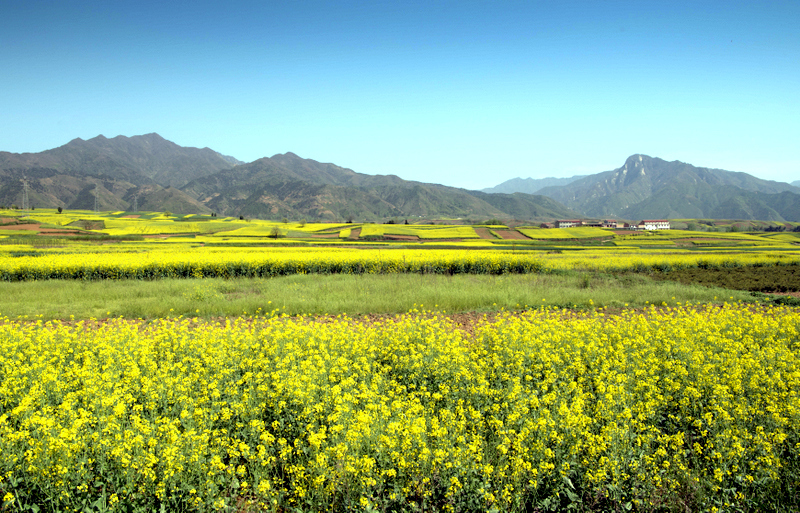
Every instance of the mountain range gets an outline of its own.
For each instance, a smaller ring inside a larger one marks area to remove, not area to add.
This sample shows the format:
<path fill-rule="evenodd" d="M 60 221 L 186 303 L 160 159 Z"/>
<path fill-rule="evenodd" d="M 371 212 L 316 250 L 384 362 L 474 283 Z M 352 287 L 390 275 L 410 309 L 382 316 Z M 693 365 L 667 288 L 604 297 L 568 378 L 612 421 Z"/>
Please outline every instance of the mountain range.
<path fill-rule="evenodd" d="M 800 188 L 793 184 L 763 180 L 748 174 L 695 166 L 677 161 L 670 162 L 641 154 L 631 155 L 619 169 L 568 178 L 512 179 L 490 189 L 476 191 L 406 180 L 394 175 L 371 175 L 285 153 L 245 163 L 207 148 L 183 147 L 154 134 L 129 137 L 75 139 L 60 147 L 38 153 L 0 153 L 0 206 L 22 205 L 26 181 L 29 206 L 76 209 L 133 210 L 171 211 L 178 214 L 215 212 L 221 215 L 282 219 L 377 221 L 402 218 L 423 218 L 516 219 L 534 221 L 584 217 L 636 220 L 647 218 L 704 218 L 779 221 L 800 221 Z"/>
<path fill-rule="evenodd" d="M 699 167 L 678 161 L 669 162 L 637 153 L 628 158 L 620 168 L 587 176 L 563 186 L 542 188 L 538 192 L 590 217 L 610 217 L 624 219 L 667 218 L 757 219 L 771 221 L 800 221 L 800 188 L 786 183 L 760 179 L 746 173 Z"/>
<path fill-rule="evenodd" d="M 23 204 L 23 179 L 28 183 L 28 198 L 30 206 L 93 209 L 96 201 L 100 210 L 132 210 L 135 204 L 140 210 L 158 210 L 184 214 L 215 212 L 222 215 L 245 216 L 271 219 L 290 218 L 295 219 L 376 221 L 391 218 L 514 218 L 530 220 L 546 220 L 561 217 L 573 217 L 580 215 L 547 197 L 520 193 L 508 194 L 489 194 L 446 186 L 404 180 L 394 175 L 367 175 L 334 165 L 302 158 L 292 153 L 280 154 L 245 163 L 207 148 L 202 149 L 182 147 L 155 134 L 106 139 L 102 135 L 89 140 L 75 139 L 63 146 L 39 153 L 0 153 L 0 205 Z"/>

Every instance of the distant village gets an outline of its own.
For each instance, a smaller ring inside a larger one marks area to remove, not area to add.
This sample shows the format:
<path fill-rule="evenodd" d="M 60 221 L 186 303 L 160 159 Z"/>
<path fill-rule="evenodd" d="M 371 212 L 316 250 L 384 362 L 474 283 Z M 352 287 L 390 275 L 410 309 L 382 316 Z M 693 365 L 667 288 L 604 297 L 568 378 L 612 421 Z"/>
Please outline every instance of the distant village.
<path fill-rule="evenodd" d="M 553 223 L 543 223 L 539 226 L 543 228 L 561 228 L 584 227 L 595 227 L 619 229 L 640 230 L 670 230 L 670 220 L 659 219 L 661 220 L 643 220 L 636 224 L 623 223 L 615 220 L 605 220 L 599 221 L 575 219 L 568 219 L 566 220 L 558 220 Z"/>

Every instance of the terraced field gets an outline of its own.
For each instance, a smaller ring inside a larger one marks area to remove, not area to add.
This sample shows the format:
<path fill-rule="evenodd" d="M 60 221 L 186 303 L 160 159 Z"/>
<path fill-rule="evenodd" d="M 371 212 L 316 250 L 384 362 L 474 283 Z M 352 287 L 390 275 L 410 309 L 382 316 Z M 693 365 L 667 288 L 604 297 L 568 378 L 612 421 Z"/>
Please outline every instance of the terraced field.
<path fill-rule="evenodd" d="M 628 247 L 675 246 L 687 248 L 730 247 L 765 247 L 788 248 L 800 243 L 796 233 L 767 233 L 695 232 L 684 230 L 676 230 L 653 232 L 636 232 L 588 227 L 549 229 L 520 226 L 514 229 L 504 225 L 424 224 L 364 224 L 276 222 L 252 219 L 219 218 L 202 215 L 174 216 L 157 212 L 144 213 L 71 211 L 60 214 L 51 210 L 36 210 L 23 217 L 16 211 L 4 211 L 0 228 L 0 236 L 96 235 L 110 237 L 158 237 L 162 238 L 213 237 L 209 242 L 234 241 L 238 243 L 249 241 L 257 245 L 290 241 L 298 244 L 331 241 L 342 241 L 376 243 L 428 244 L 438 242 L 456 243 L 480 241 L 503 246 L 513 243 L 515 247 L 568 246 L 613 246 Z"/>

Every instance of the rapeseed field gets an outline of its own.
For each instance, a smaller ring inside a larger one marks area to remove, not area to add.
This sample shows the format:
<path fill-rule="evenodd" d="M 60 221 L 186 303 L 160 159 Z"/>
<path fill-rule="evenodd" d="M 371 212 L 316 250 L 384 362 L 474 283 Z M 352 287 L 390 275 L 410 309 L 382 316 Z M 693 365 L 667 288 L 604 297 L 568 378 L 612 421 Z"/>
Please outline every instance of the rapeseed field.
<path fill-rule="evenodd" d="M 543 511 L 548 510 L 725 511 L 798 510 L 800 500 L 800 312 L 787 308 L 727 304 L 628 311 L 619 315 L 541 309 L 486 318 L 466 331 L 435 312 L 414 311 L 402 316 L 370 320 L 293 318 L 271 315 L 213 321 L 179 318 L 150 321 L 26 322 L 0 318 L 0 497 L 5 511 L 45 511 Z"/>
<path fill-rule="evenodd" d="M 552 253 L 533 251 L 462 249 L 403 249 L 322 248 L 196 247 L 190 245 L 154 242 L 110 245 L 106 247 L 77 246 L 69 248 L 39 249 L 33 250 L 28 246 L 4 246 L 0 254 L 0 281 L 56 279 L 138 279 L 223 277 L 268 277 L 295 274 L 382 274 L 391 273 L 480 274 L 531 273 L 564 270 L 586 270 L 620 272 L 646 272 L 690 268 L 717 268 L 789 264 L 800 262 L 800 252 L 762 250 L 703 253 L 684 250 L 612 249 Z"/>

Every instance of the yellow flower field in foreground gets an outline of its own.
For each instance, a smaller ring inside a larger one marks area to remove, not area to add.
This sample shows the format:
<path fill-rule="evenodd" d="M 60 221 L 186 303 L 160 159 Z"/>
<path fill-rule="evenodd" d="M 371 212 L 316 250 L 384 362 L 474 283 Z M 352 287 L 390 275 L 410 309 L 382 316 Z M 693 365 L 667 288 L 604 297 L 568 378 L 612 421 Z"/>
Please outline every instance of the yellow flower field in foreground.
<path fill-rule="evenodd" d="M 208 322 L 191 319 L 58 323 L 0 321 L 0 494 L 9 510 L 37 505 L 58 510 L 88 507 L 124 511 L 256 509 L 270 511 L 416 510 L 487 511 L 558 510 L 574 505 L 589 511 L 633 509 L 646 511 L 677 507 L 692 510 L 796 510 L 800 505 L 800 313 L 786 308 L 726 305 L 629 312 L 616 317 L 598 312 L 584 315 L 545 309 L 478 322 L 473 333 L 460 330 L 446 318 L 425 311 L 367 323 L 343 318 L 320 320 L 267 317 Z"/>
<path fill-rule="evenodd" d="M 733 267 L 749 265 L 771 265 L 800 262 L 800 252 L 763 250 L 747 252 L 738 251 L 705 253 L 682 250 L 610 249 L 577 251 L 558 253 L 531 251 L 444 249 L 419 250 L 415 249 L 303 248 L 246 248 L 194 247 L 178 244 L 152 243 L 144 247 L 119 245 L 102 248 L 86 248 L 42 250 L 34 255 L 15 255 L 13 251 L 27 249 L 21 246 L 6 246 L 0 254 L 0 281 L 50 279 L 143 279 L 185 277 L 266 277 L 293 274 L 316 273 L 343 273 L 347 274 L 378 273 L 494 274 L 544 272 L 562 269 L 575 269 L 609 271 L 644 271 L 691 267 Z"/>

